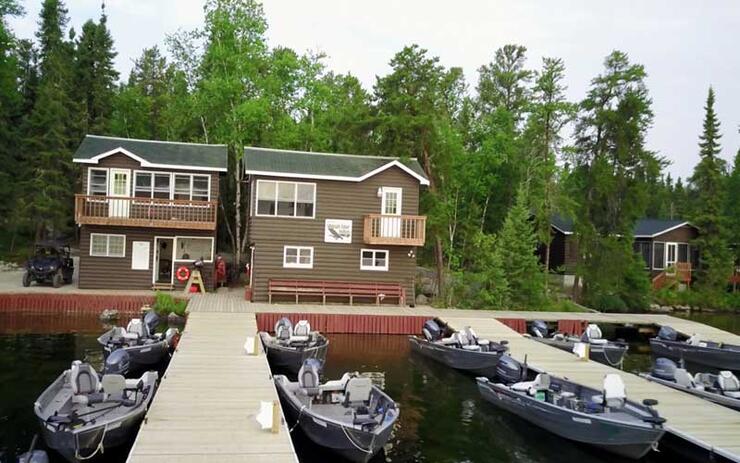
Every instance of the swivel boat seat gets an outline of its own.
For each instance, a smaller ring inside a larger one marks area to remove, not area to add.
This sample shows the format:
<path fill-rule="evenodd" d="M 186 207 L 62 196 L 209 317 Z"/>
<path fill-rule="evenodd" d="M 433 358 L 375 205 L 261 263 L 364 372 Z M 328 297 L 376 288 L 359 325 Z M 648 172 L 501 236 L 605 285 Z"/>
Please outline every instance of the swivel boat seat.
<path fill-rule="evenodd" d="M 306 396 L 310 398 L 316 397 L 320 391 L 320 371 L 321 365 L 319 361 L 315 359 L 308 359 L 303 364 L 298 374 L 298 382 L 301 389 Z M 310 399 L 309 401 L 309 407 L 310 405 Z"/>
<path fill-rule="evenodd" d="M 722 390 L 723 394 L 729 397 L 736 398 L 740 399 L 740 382 L 736 376 L 732 372 L 728 371 L 720 371 L 717 379 L 718 387 Z"/>

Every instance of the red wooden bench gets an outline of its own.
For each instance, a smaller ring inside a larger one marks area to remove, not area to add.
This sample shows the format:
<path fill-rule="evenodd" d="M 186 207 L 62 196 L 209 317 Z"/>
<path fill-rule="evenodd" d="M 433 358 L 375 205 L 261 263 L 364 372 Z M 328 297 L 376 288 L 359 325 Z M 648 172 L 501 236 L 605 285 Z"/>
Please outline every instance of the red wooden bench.
<path fill-rule="evenodd" d="M 300 296 L 312 296 L 321 297 L 322 303 L 326 304 L 327 297 L 347 297 L 351 306 L 356 298 L 365 299 L 374 299 L 376 304 L 380 305 L 383 300 L 388 299 L 397 300 L 399 305 L 405 305 L 405 290 L 400 283 L 368 282 L 357 282 L 326 280 L 301 280 L 269 279 L 268 284 L 268 299 L 271 304 L 273 296 L 288 295 L 295 297 L 295 302 L 299 303 Z"/>

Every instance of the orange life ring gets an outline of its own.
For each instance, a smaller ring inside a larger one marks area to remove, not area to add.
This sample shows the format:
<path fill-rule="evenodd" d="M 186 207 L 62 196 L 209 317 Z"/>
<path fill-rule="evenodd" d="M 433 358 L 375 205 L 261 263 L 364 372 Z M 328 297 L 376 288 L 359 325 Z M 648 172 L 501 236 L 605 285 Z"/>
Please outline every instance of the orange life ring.
<path fill-rule="evenodd" d="M 190 276 L 190 272 L 189 268 L 183 265 L 178 268 L 175 275 L 178 281 L 183 282 L 187 281 L 188 280 Z"/>

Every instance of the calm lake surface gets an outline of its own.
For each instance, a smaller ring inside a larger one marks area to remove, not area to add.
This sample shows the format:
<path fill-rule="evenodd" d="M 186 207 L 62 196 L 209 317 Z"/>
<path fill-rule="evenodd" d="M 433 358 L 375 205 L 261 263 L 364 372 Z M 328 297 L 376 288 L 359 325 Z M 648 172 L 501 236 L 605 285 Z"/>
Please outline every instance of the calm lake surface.
<path fill-rule="evenodd" d="M 541 430 L 518 418 L 498 410 L 481 399 L 473 379 L 410 353 L 406 336 L 348 335 L 332 335 L 325 374 L 329 378 L 338 378 L 345 371 L 379 372 L 386 390 L 401 406 L 401 418 L 385 455 L 380 455 L 373 462 L 435 462 L 476 463 L 507 462 L 578 463 L 618 462 L 623 460 L 565 441 Z M 87 357 L 97 367 L 103 359 L 95 338 L 107 328 L 93 316 L 52 317 L 11 312 L 0 314 L 0 462 L 15 462 L 15 455 L 26 450 L 38 430 L 32 409 L 35 398 L 75 359 Z M 293 436 L 302 463 L 335 462 L 338 458 L 315 447 L 296 429 Z M 699 314 L 690 318 L 736 333 L 740 331 L 740 316 L 719 314 Z M 632 343 L 624 370 L 649 369 L 649 347 L 643 342 Z M 103 458 L 94 461 L 125 462 L 128 446 L 115 451 L 106 451 Z M 651 457 L 650 462 L 680 461 L 664 454 Z M 51 451 L 52 463 L 64 461 Z"/>

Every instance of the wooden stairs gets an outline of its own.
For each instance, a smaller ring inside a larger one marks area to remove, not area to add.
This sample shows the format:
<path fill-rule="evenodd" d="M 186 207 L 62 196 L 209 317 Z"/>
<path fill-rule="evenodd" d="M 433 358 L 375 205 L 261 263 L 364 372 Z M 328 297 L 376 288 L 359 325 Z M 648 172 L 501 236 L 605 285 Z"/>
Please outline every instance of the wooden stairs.
<path fill-rule="evenodd" d="M 169 283 L 154 283 L 152 286 L 152 290 L 157 291 L 170 291 L 174 290 L 174 285 Z"/>
<path fill-rule="evenodd" d="M 691 271 L 692 273 L 691 263 L 687 262 L 677 262 L 676 264 L 661 272 L 652 279 L 652 285 L 653 289 L 658 290 L 662 288 L 669 288 L 675 286 L 680 283 L 690 286 L 691 282 Z"/>

